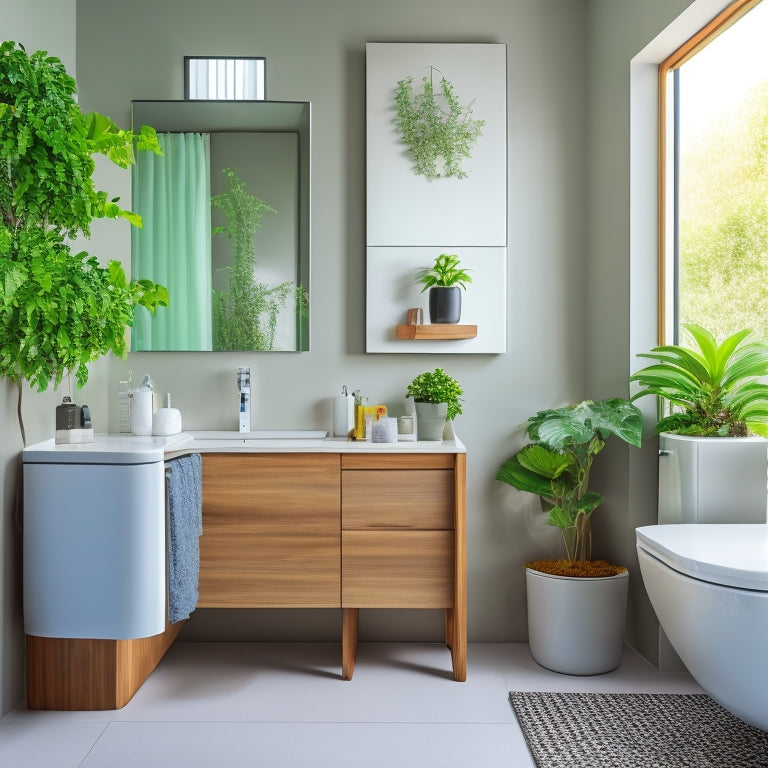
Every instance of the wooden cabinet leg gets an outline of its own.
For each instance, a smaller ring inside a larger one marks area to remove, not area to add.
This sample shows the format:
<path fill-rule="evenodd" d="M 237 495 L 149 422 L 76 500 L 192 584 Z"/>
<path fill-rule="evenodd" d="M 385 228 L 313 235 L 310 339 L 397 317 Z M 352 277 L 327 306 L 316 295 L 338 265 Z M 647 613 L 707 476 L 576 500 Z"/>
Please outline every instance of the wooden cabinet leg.
<path fill-rule="evenodd" d="M 342 679 L 347 681 L 352 679 L 356 657 L 358 629 L 358 620 L 359 610 L 356 608 L 344 608 L 342 611 Z"/>
<path fill-rule="evenodd" d="M 466 657 L 467 649 L 466 626 L 466 620 L 461 616 L 461 612 L 455 609 L 446 609 L 446 635 L 447 643 L 451 651 L 454 679 L 459 682 L 466 682 Z"/>

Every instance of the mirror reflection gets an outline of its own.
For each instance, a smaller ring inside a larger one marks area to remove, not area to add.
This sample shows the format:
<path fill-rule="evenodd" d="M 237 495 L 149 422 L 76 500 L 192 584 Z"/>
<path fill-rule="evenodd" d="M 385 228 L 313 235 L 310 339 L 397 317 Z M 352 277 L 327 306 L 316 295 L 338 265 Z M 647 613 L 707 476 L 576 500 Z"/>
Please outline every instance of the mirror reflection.
<path fill-rule="evenodd" d="M 139 152 L 133 172 L 133 209 L 143 217 L 143 228 L 132 228 L 132 278 L 148 278 L 169 287 L 171 307 L 161 307 L 153 317 L 145 311 L 137 313 L 132 334 L 133 351 L 308 350 L 309 315 L 309 103 L 299 102 L 228 102 L 146 101 L 132 103 L 134 126 L 150 125 L 157 130 L 163 156 Z"/>

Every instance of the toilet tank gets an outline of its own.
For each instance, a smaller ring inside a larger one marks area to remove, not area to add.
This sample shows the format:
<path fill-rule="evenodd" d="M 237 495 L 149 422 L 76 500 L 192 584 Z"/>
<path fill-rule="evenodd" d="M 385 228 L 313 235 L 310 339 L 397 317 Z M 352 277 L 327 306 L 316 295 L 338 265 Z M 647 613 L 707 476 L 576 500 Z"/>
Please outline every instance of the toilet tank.
<path fill-rule="evenodd" d="M 768 440 L 756 437 L 740 438 L 694 437 L 662 433 L 659 444 L 659 471 L 658 522 L 662 524 L 671 523 L 766 523 L 768 500 Z"/>

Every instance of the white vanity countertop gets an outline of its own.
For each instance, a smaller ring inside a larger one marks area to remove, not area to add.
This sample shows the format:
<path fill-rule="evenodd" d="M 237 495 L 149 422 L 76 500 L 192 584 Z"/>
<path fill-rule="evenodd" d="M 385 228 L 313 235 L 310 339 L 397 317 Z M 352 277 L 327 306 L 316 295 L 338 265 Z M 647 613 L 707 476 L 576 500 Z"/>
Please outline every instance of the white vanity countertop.
<path fill-rule="evenodd" d="M 396 443 L 376 443 L 364 441 L 352 441 L 345 437 L 329 437 L 324 439 L 193 439 L 192 442 L 183 446 L 183 451 L 197 451 L 204 453 L 250 452 L 255 453 L 308 452 L 329 453 L 466 453 L 466 448 L 459 439 L 438 441 L 400 441 Z"/>
<path fill-rule="evenodd" d="M 193 442 L 192 436 L 184 432 L 170 436 L 137 436 L 129 434 L 95 434 L 93 442 L 70 444 L 56 444 L 54 439 L 49 440 L 26 447 L 23 451 L 23 459 L 25 463 L 117 464 L 140 464 L 161 461 L 170 453 L 174 453 L 178 451 L 189 452 L 189 447 Z"/>
<path fill-rule="evenodd" d="M 352 441 L 344 437 L 312 438 L 245 438 L 218 437 L 219 433 L 211 432 L 210 439 L 184 432 L 173 436 L 137 436 L 129 434 L 96 434 L 93 442 L 77 444 L 58 444 L 52 439 L 29 446 L 23 450 L 24 463 L 121 464 L 134 464 L 149 463 L 188 453 L 309 453 L 466 453 L 466 448 L 458 438 L 453 440 L 386 443 L 376 443 L 364 441 Z"/>

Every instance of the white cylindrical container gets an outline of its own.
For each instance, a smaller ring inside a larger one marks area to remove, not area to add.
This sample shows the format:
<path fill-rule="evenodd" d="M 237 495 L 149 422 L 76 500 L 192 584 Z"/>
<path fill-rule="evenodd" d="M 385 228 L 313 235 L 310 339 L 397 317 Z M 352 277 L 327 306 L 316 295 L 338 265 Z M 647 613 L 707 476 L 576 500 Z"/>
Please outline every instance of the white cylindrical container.
<path fill-rule="evenodd" d="M 134 389 L 131 393 L 131 404 L 130 415 L 131 433 L 135 435 L 152 435 L 154 394 L 151 389 Z"/>
<path fill-rule="evenodd" d="M 339 437 L 344 436 L 345 438 L 354 427 L 354 396 L 350 394 L 343 394 L 334 398 L 333 405 L 333 435 Z"/>

